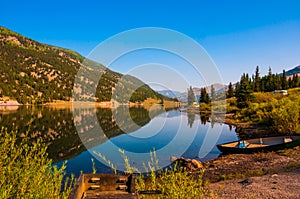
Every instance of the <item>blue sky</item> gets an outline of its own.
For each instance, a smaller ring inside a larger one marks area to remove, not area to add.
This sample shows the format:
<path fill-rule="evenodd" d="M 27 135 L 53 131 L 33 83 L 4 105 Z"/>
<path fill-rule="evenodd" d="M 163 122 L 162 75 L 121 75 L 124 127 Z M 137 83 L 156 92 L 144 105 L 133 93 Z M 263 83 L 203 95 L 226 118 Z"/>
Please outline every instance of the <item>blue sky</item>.
<path fill-rule="evenodd" d="M 256 66 L 260 66 L 262 74 L 266 74 L 269 66 L 275 72 L 279 73 L 284 69 L 290 69 L 300 64 L 300 5 L 299 1 L 228 1 L 161 1 L 157 0 L 147 1 L 118 1 L 86 0 L 60 1 L 56 0 L 48 1 L 22 1 L 12 0 L 1 2 L 0 13 L 0 25 L 6 27 L 38 41 L 45 43 L 72 49 L 85 56 L 99 43 L 116 34 L 133 28 L 150 27 L 159 27 L 171 29 L 182 33 L 194 39 L 202 45 L 216 64 L 225 83 L 237 81 L 243 72 L 253 73 Z M 201 83 L 191 77 L 191 83 L 196 86 L 201 86 Z M 127 72 L 121 67 L 115 69 L 121 72 Z"/>

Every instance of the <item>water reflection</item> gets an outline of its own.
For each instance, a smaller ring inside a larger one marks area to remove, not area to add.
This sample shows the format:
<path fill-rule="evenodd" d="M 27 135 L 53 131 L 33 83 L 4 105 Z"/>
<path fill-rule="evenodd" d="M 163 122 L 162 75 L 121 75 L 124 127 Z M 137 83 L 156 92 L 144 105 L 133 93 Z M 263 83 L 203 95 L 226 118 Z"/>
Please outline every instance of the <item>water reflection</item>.
<path fill-rule="evenodd" d="M 59 108 L 43 106 L 21 106 L 14 110 L 0 110 L 0 118 L 1 126 L 8 128 L 8 131 L 17 130 L 20 137 L 25 136 L 27 130 L 28 134 L 33 143 L 39 138 L 47 144 L 49 157 L 58 162 L 65 160 L 69 160 L 68 172 L 73 173 L 78 173 L 86 168 L 91 168 L 90 158 L 92 158 L 91 154 L 86 150 L 99 151 L 108 154 L 109 158 L 117 160 L 116 156 L 120 156 L 120 154 L 112 154 L 112 147 L 117 148 L 121 148 L 130 153 L 139 155 L 139 157 L 133 156 L 132 163 L 140 162 L 141 157 L 144 158 L 149 151 L 155 149 L 158 153 L 158 160 L 164 164 L 168 164 L 170 155 L 190 157 L 191 158 L 201 158 L 205 160 L 217 157 L 220 153 L 215 147 L 215 138 L 218 142 L 233 141 L 237 139 L 236 135 L 229 126 L 221 124 L 217 115 L 214 116 L 191 113 L 182 113 L 176 110 L 167 110 L 160 106 L 154 106 L 149 110 L 142 107 L 133 107 L 128 109 L 128 107 L 120 106 L 114 109 L 88 107 L 82 108 L 63 107 Z M 108 168 L 101 164 L 99 171 L 106 172 Z M 200 156 L 200 148 L 205 155 Z"/>
<path fill-rule="evenodd" d="M 188 125 L 191 129 L 195 120 L 195 113 L 191 112 L 189 112 L 187 113 L 188 121 Z"/>
<path fill-rule="evenodd" d="M 209 123 L 210 121 L 211 128 L 213 128 L 215 123 L 223 123 L 223 121 L 219 121 L 223 118 L 221 118 L 217 115 L 214 114 L 200 113 L 200 119 L 202 125 L 206 125 L 208 121 Z M 194 112 L 189 112 L 187 113 L 188 121 L 188 125 L 191 129 L 193 125 L 195 120 L 195 116 L 196 114 Z M 198 113 L 197 116 L 198 115 L 199 115 Z"/>
<path fill-rule="evenodd" d="M 125 107 L 119 107 L 115 109 L 103 108 L 82 108 L 74 110 L 80 112 L 80 114 L 73 114 L 73 111 L 71 107 L 65 108 L 61 108 L 42 106 L 21 106 L 13 109 L 2 108 L 0 111 L 0 120 L 1 126 L 7 128 L 9 132 L 12 130 L 18 130 L 20 138 L 24 136 L 28 130 L 28 135 L 33 142 L 37 140 L 38 138 L 48 145 L 48 151 L 49 157 L 56 161 L 66 160 L 74 157 L 86 150 L 86 147 L 90 148 L 98 145 L 106 141 L 102 137 L 89 135 L 84 140 L 84 136 L 79 137 L 78 133 L 86 132 L 89 129 L 93 129 L 96 125 L 100 125 L 107 139 L 126 133 L 130 133 L 147 124 L 151 119 L 149 116 L 149 111 L 141 107 L 134 107 L 129 109 L 130 117 L 136 126 L 130 124 L 128 117 L 121 116 L 124 120 L 118 125 L 116 122 L 115 117 L 119 115 L 124 115 Z M 162 109 L 158 109 L 151 112 L 154 117 L 163 112 Z M 97 121 L 91 120 L 94 111 L 96 111 Z M 75 127 L 74 122 L 78 126 L 83 127 L 78 131 Z M 94 137 L 94 140 L 90 140 L 89 137 Z M 100 132 L 94 132 L 96 135 Z"/>

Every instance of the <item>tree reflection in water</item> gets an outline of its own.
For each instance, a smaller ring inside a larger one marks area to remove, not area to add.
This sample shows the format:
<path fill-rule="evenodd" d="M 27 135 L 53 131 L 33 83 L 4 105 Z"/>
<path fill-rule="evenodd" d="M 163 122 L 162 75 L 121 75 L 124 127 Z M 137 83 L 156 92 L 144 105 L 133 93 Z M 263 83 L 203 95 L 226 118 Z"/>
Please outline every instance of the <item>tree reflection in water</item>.
<path fill-rule="evenodd" d="M 0 120 L 1 126 L 7 128 L 8 132 L 15 130 L 19 132 L 20 139 L 25 136 L 27 131 L 32 142 L 36 142 L 37 139 L 41 139 L 48 147 L 47 151 L 50 158 L 55 162 L 69 159 L 74 157 L 86 150 L 86 146 L 91 147 L 97 146 L 101 141 L 99 137 L 95 136 L 95 140 L 82 140 L 83 136 L 79 136 L 78 133 L 82 133 L 87 130 L 95 128 L 96 125 L 100 125 L 103 132 L 108 139 L 125 133 L 130 133 L 135 131 L 150 122 L 149 111 L 142 107 L 133 107 L 128 109 L 128 107 L 120 106 L 114 109 L 106 108 L 83 108 L 80 112 L 81 114 L 73 114 L 73 110 L 71 106 L 62 107 L 40 106 L 20 106 L 19 108 L 9 111 L 6 109 L 2 111 L 0 109 Z M 151 110 L 151 116 L 154 117 L 164 112 L 163 107 Z M 92 120 L 94 112 L 96 112 L 97 121 Z M 78 126 L 82 129 L 78 131 L 78 127 Z M 129 115 L 125 113 L 129 111 Z M 117 117 L 119 121 L 115 121 Z M 75 128 L 74 122 L 77 124 Z M 82 145 L 84 141 L 86 145 Z M 98 132 L 93 132 L 97 135 Z M 91 137 L 90 134 L 87 139 Z M 79 111 L 75 109 L 74 111 Z"/>

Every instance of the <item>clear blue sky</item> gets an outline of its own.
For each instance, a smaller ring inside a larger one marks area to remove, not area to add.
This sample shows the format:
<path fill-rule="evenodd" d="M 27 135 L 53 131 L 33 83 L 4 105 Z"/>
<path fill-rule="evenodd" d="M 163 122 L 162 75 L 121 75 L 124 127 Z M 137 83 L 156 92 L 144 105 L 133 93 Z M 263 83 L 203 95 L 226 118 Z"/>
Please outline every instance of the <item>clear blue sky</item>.
<path fill-rule="evenodd" d="M 278 73 L 285 69 L 289 69 L 300 64 L 300 5 L 299 1 L 254 1 L 228 1 L 164 1 L 160 0 L 142 1 L 130 1 L 78 0 L 26 1 L 12 0 L 1 2 L 0 13 L 0 25 L 6 27 L 38 41 L 50 44 L 72 49 L 85 56 L 98 44 L 104 40 L 118 33 L 132 28 L 149 27 L 160 27 L 172 29 L 185 34 L 194 39 L 202 45 L 210 55 L 218 67 L 225 83 L 237 81 L 243 72 L 253 73 L 257 64 L 261 67 L 261 74 L 266 74 L 269 66 Z"/>

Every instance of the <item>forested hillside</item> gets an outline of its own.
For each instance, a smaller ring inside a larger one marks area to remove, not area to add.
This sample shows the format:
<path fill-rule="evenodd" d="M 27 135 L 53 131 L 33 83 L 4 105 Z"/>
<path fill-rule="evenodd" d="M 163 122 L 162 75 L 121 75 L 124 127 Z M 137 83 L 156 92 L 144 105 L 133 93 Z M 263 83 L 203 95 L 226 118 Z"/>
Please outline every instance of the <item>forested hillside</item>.
<path fill-rule="evenodd" d="M 73 51 L 39 43 L 0 26 L 0 100 L 10 99 L 14 99 L 23 104 L 39 104 L 56 100 L 63 100 L 67 101 L 71 100 L 75 77 L 80 67 L 83 67 L 88 70 L 93 74 L 101 74 L 95 98 L 92 94 L 85 96 L 85 100 L 110 101 L 112 93 L 116 84 L 121 79 L 122 74 L 114 72 L 99 64 L 92 61 L 85 61 L 84 57 Z M 120 94 L 130 94 L 134 91 L 130 91 L 131 88 L 136 90 L 131 96 L 130 100 L 134 102 L 138 101 L 142 101 L 148 98 L 163 99 L 163 96 L 155 92 L 149 87 L 136 78 L 131 77 L 119 82 Z M 137 84 L 141 86 L 137 90 L 135 89 Z M 121 98 L 117 96 L 116 99 L 122 102 Z"/>

